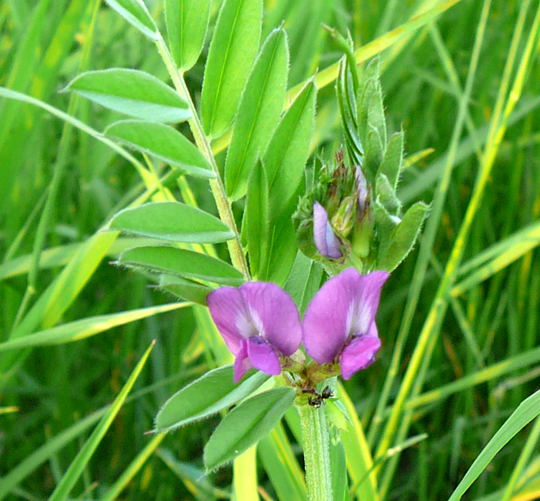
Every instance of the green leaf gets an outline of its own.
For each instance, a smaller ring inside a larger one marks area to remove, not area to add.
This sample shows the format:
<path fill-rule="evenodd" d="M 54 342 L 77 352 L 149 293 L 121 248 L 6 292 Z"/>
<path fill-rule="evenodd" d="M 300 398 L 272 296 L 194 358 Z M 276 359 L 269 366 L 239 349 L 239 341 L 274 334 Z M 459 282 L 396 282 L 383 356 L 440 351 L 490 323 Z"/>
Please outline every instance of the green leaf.
<path fill-rule="evenodd" d="M 231 239 L 234 235 L 228 227 L 218 218 L 195 207 L 177 202 L 154 202 L 122 210 L 114 216 L 107 227 L 112 230 L 119 230 L 127 233 L 175 242 L 200 243 L 217 243 Z"/>
<path fill-rule="evenodd" d="M 379 172 L 376 177 L 376 195 L 378 199 L 389 213 L 397 215 L 400 213 L 401 203 L 393 187 L 385 174 L 381 172 Z"/>
<path fill-rule="evenodd" d="M 394 190 L 396 189 L 399 179 L 399 175 L 403 165 L 404 132 L 400 132 L 392 135 L 389 141 L 381 164 L 379 169 L 379 173 L 385 174 Z"/>
<path fill-rule="evenodd" d="M 265 169 L 262 162 L 258 162 L 250 177 L 244 218 L 247 218 L 245 226 L 247 237 L 250 267 L 253 277 L 259 278 L 262 271 L 266 269 L 269 246 L 269 217 L 268 194 L 268 182 Z"/>
<path fill-rule="evenodd" d="M 138 363 L 124 386 L 105 415 L 103 417 L 86 442 L 81 448 L 49 499 L 52 501 L 62 501 L 68 499 L 69 494 L 87 465 L 110 426 L 123 405 L 136 380 L 145 364 L 155 343 L 155 340 L 146 351 Z"/>
<path fill-rule="evenodd" d="M 415 243 L 428 210 L 429 206 L 422 202 L 418 202 L 408 209 L 400 223 L 393 230 L 387 244 L 380 247 L 379 252 L 378 269 L 386 270 L 390 272 L 396 268 L 410 252 Z"/>
<path fill-rule="evenodd" d="M 264 275 L 260 278 L 267 281 L 275 282 L 282 287 L 284 285 L 288 277 L 296 256 L 298 248 L 296 234 L 291 217 L 279 222 L 279 224 L 272 228 L 272 236 L 268 263 L 275 264 L 272 266 L 268 266 Z"/>
<path fill-rule="evenodd" d="M 128 266 L 144 268 L 156 272 L 166 273 L 196 279 L 200 279 L 221 284 L 232 285 L 240 285 L 243 281 L 243 275 L 228 263 L 212 257 L 183 249 L 171 247 L 141 247 L 125 251 L 119 258 L 118 264 Z"/>
<path fill-rule="evenodd" d="M 42 346 L 47 346 L 79 341 L 119 326 L 162 313 L 172 311 L 184 307 L 189 306 L 189 303 L 176 303 L 151 307 L 92 317 L 85 318 L 47 329 L 31 334 L 9 340 L 0 344 L 0 353 L 11 350 Z"/>
<path fill-rule="evenodd" d="M 391 215 L 387 210 L 379 199 L 376 199 L 373 205 L 373 209 L 379 244 L 379 249 L 387 248 L 388 243 L 391 237 L 393 231 L 400 222 L 401 221 L 399 217 Z M 379 255 L 382 255 L 382 251 L 379 250 Z"/>
<path fill-rule="evenodd" d="M 247 188 L 247 179 L 259 156 L 263 154 L 277 126 L 281 112 L 285 101 L 289 58 L 287 40 L 285 31 L 281 28 L 275 30 L 269 35 L 262 48 L 245 88 L 239 107 L 235 125 L 225 164 L 225 182 L 227 192 L 231 199 L 236 200 L 245 195 Z"/>
<path fill-rule="evenodd" d="M 210 0 L 165 0 L 165 17 L 167 28 L 169 46 L 175 61 L 179 69 L 183 71 L 189 70 L 197 61 L 203 47 L 206 35 L 208 25 L 210 10 Z"/>
<path fill-rule="evenodd" d="M 309 147 L 313 136 L 315 123 L 315 110 L 317 90 L 313 82 L 309 82 L 301 91 L 281 120 L 269 144 L 264 157 L 264 163 L 268 178 L 271 212 L 275 219 L 281 215 L 283 211 L 287 209 L 300 186 L 304 175 L 304 168 L 309 155 Z"/>
<path fill-rule="evenodd" d="M 145 5 L 142 0 L 106 0 L 106 3 L 129 23 L 148 37 L 153 40 L 159 40 L 159 31 Z"/>
<path fill-rule="evenodd" d="M 243 89 L 259 47 L 262 17 L 263 0 L 224 0 L 219 15 L 209 50 L 208 58 L 205 69 L 201 100 L 203 125 L 208 135 L 215 137 L 220 135 L 231 123 L 236 112 L 238 103 Z"/>
<path fill-rule="evenodd" d="M 168 275 L 160 275 L 159 288 L 185 300 L 200 304 L 206 307 L 206 299 L 211 290 L 211 289 L 197 282 Z"/>
<path fill-rule="evenodd" d="M 515 435 L 534 419 L 540 415 L 540 391 L 536 391 L 535 393 L 523 401 L 519 406 L 505 422 L 480 453 L 467 472 L 450 497 L 448 501 L 457 501 L 461 499 L 463 495 L 477 478 L 481 475 L 491 462 L 495 456 Z"/>
<path fill-rule="evenodd" d="M 286 284 L 285 289 L 291 296 L 298 307 L 300 312 L 303 313 L 312 298 L 319 289 L 321 284 L 323 273 L 323 267 L 311 259 L 301 252 L 297 252 L 296 257 Z"/>
<path fill-rule="evenodd" d="M 269 433 L 280 420 L 285 412 L 294 404 L 295 392 L 290 388 L 277 388 L 257 395 L 244 402 L 230 412 L 218 426 L 210 438 L 204 449 L 204 461 L 207 471 L 213 470 L 232 460 Z"/>
<path fill-rule="evenodd" d="M 66 86 L 65 90 L 73 91 L 92 101 L 112 110 L 137 118 L 150 121 L 171 123 L 180 122 L 190 118 L 191 114 L 187 104 L 175 91 L 160 80 L 149 74 L 141 71 L 122 68 L 114 68 L 110 69 L 85 72 L 74 79 Z"/>
<path fill-rule="evenodd" d="M 187 424 L 210 416 L 230 407 L 251 394 L 267 380 L 270 376 L 258 371 L 237 384 L 233 382 L 233 367 L 229 365 L 212 370 L 183 388 L 168 399 L 158 413 L 155 420 L 155 432 L 166 432 Z"/>
<path fill-rule="evenodd" d="M 213 178 L 215 175 L 206 159 L 198 149 L 193 144 L 174 128 L 163 124 L 131 120 L 125 120 L 114 123 L 105 130 L 106 135 L 118 139 L 137 150 L 151 155 L 173 166 L 180 168 L 187 174 L 198 177 Z"/>
<path fill-rule="evenodd" d="M 379 74 L 380 76 L 379 60 L 375 58 L 367 67 L 363 79 L 365 83 L 360 91 L 360 98 L 358 101 L 358 113 L 360 129 L 364 140 L 372 127 L 377 132 L 383 145 L 386 145 L 387 140 L 386 125 L 383 102 L 382 89 Z"/>

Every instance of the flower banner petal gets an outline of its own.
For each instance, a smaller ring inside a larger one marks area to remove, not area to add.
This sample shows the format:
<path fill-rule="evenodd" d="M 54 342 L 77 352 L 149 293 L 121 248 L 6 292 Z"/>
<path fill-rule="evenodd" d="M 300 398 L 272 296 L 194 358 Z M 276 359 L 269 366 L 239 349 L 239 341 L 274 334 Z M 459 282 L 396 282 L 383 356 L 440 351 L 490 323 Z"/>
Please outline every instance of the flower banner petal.
<path fill-rule="evenodd" d="M 295 304 L 289 295 L 274 283 L 260 282 L 251 282 L 242 285 L 240 289 L 254 323 L 261 329 L 260 334 L 264 336 L 269 343 L 285 356 L 292 355 L 298 348 L 302 339 L 302 329 L 298 311 Z"/>
<path fill-rule="evenodd" d="M 376 271 L 366 275 L 361 275 L 353 268 L 349 268 L 327 281 L 315 296 L 308 307 L 304 317 L 303 329 L 304 333 L 304 344 L 309 355 L 319 363 L 331 363 L 340 352 L 347 340 L 354 335 L 366 334 L 374 320 L 378 305 L 382 286 L 390 274 L 382 271 Z"/>
<path fill-rule="evenodd" d="M 349 288 L 354 296 L 352 309 L 349 312 L 348 327 L 350 336 L 354 336 L 367 334 L 371 326 L 374 322 L 379 303 L 382 288 L 390 273 L 383 271 L 375 271 L 365 275 L 361 275 L 355 270 L 351 268 L 342 273 L 348 273 L 348 280 L 343 282 L 346 287 Z"/>

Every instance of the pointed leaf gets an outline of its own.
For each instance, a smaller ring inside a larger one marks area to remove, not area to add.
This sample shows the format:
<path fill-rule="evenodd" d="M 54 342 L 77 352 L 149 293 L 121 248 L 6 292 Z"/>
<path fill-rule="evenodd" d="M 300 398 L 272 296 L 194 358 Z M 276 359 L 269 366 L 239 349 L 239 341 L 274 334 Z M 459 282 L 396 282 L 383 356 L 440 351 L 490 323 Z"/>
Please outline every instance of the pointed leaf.
<path fill-rule="evenodd" d="M 387 244 L 380 247 L 379 252 L 378 269 L 386 270 L 390 272 L 396 268 L 411 251 L 418 236 L 423 222 L 430 207 L 422 202 L 418 202 L 408 209 L 400 223 L 394 229 Z"/>
<path fill-rule="evenodd" d="M 271 212 L 275 218 L 280 217 L 281 213 L 290 203 L 293 197 L 300 187 L 304 174 L 304 168 L 309 155 L 309 147 L 313 135 L 315 122 L 315 108 L 317 91 L 314 84 L 310 81 L 299 94 L 280 122 L 269 144 L 264 157 L 264 164 L 267 171 Z"/>
<path fill-rule="evenodd" d="M 150 14 L 143 1 L 144 0 L 106 0 L 106 3 L 129 23 L 148 37 L 153 40 L 158 40 L 159 36 L 158 30 Z"/>
<path fill-rule="evenodd" d="M 379 244 L 379 256 L 383 255 L 381 249 L 386 249 L 394 229 L 399 224 L 401 220 L 399 217 L 391 215 L 387 210 L 379 199 L 376 199 L 373 208 Z"/>
<path fill-rule="evenodd" d="M 211 289 L 197 282 L 168 275 L 160 275 L 159 288 L 169 293 L 182 299 L 206 306 L 207 304 L 206 299 L 211 290 Z"/>
<path fill-rule="evenodd" d="M 279 266 L 266 266 L 265 274 L 260 277 L 263 280 L 274 282 L 281 286 L 284 286 L 294 262 L 298 248 L 296 233 L 291 218 L 287 218 L 282 220 L 272 228 L 272 236 L 268 263 L 279 263 Z"/>
<path fill-rule="evenodd" d="M 373 127 L 370 128 L 365 141 L 365 145 L 363 165 L 363 171 L 370 180 L 375 178 L 376 174 L 380 169 L 384 154 L 384 145 L 378 131 Z"/>
<path fill-rule="evenodd" d="M 290 388 L 278 388 L 257 395 L 244 402 L 230 412 L 218 426 L 210 438 L 204 449 L 204 461 L 207 471 L 215 469 L 232 460 L 271 431 L 274 426 L 279 422 L 285 412 L 294 404 L 295 392 Z"/>
<path fill-rule="evenodd" d="M 231 239 L 234 235 L 230 229 L 218 218 L 195 207 L 177 202 L 156 202 L 122 210 L 113 217 L 108 227 L 112 230 L 119 230 L 127 233 L 176 242 L 199 243 L 217 243 Z"/>
<path fill-rule="evenodd" d="M 383 144 L 386 145 L 387 140 L 386 125 L 383 102 L 382 89 L 380 81 L 379 59 L 375 59 L 369 64 L 363 77 L 365 82 L 360 92 L 360 98 L 358 102 L 359 109 L 358 110 L 359 124 L 364 139 L 372 127 L 376 130 Z"/>
<path fill-rule="evenodd" d="M 215 137 L 220 135 L 230 124 L 236 112 L 240 96 L 254 60 L 257 54 L 260 40 L 263 0 L 224 0 L 219 15 L 210 47 L 204 75 L 204 79 L 201 99 L 203 124 L 206 131 L 209 135 Z"/>
<path fill-rule="evenodd" d="M 265 269 L 267 261 L 269 242 L 269 218 L 268 195 L 268 182 L 265 169 L 262 162 L 258 162 L 250 177 L 245 213 L 247 219 L 245 224 L 248 248 L 251 273 L 256 279 L 260 277 L 261 271 Z"/>
<path fill-rule="evenodd" d="M 65 90 L 71 90 L 90 100 L 115 111 L 137 118 L 150 121 L 171 123 L 184 121 L 191 116 L 187 103 L 171 88 L 160 80 L 149 74 L 141 71 L 122 68 L 111 69 L 86 72 L 78 76 L 69 83 Z"/>
<path fill-rule="evenodd" d="M 190 69 L 197 61 L 203 47 L 206 35 L 210 11 L 210 0 L 166 0 L 165 5 L 165 16 L 167 28 L 169 46 L 175 61 L 179 69 L 186 71 Z"/>
<path fill-rule="evenodd" d="M 183 388 L 168 399 L 158 413 L 155 420 L 155 432 L 166 432 L 187 424 L 210 416 L 230 407 L 248 396 L 265 382 L 270 377 L 259 370 L 237 384 L 233 382 L 233 367 L 229 365 L 212 370 Z"/>
<path fill-rule="evenodd" d="M 178 167 L 191 176 L 210 178 L 215 176 L 205 157 L 191 142 L 175 129 L 169 126 L 162 124 L 132 120 L 124 120 L 113 124 L 105 130 L 105 134 L 118 139 L 137 150 L 151 155 L 173 166 Z"/>
<path fill-rule="evenodd" d="M 128 266 L 145 268 L 152 271 L 178 275 L 189 278 L 200 279 L 221 284 L 232 285 L 240 285 L 243 281 L 243 275 L 229 264 L 218 259 L 191 251 L 170 247 L 141 247 L 125 251 L 119 258 L 118 264 Z"/>
<path fill-rule="evenodd" d="M 247 179 L 258 158 L 265 150 L 277 126 L 285 100 L 288 69 L 288 48 L 286 35 L 284 29 L 277 29 L 270 34 L 263 46 L 245 88 L 240 104 L 230 146 L 228 152 L 225 167 L 225 180 L 227 192 L 233 201 L 245 195 L 247 187 Z"/>
<path fill-rule="evenodd" d="M 301 252 L 297 252 L 296 257 L 289 276 L 286 283 L 285 289 L 291 296 L 297 305 L 302 315 L 306 307 L 320 287 L 323 274 L 323 267 L 311 259 Z"/>
<path fill-rule="evenodd" d="M 381 172 L 376 176 L 376 194 L 378 198 L 385 208 L 389 213 L 397 215 L 401 208 L 401 203 L 394 189 L 391 185 L 386 175 Z"/>
<path fill-rule="evenodd" d="M 403 165 L 404 133 L 400 132 L 392 135 L 389 141 L 381 164 L 379 170 L 379 172 L 385 175 L 393 188 L 396 189 L 399 179 L 399 175 Z"/>

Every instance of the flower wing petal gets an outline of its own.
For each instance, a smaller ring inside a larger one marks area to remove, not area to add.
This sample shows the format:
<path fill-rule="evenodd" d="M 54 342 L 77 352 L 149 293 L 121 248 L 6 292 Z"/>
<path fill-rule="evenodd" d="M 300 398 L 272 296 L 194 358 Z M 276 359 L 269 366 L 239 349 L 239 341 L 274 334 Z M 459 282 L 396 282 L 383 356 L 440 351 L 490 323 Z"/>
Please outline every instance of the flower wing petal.
<path fill-rule="evenodd" d="M 248 341 L 243 338 L 240 344 L 240 349 L 236 356 L 234 363 L 234 374 L 233 378 L 235 383 L 239 382 L 247 370 L 253 367 L 252 366 L 248 357 Z"/>
<path fill-rule="evenodd" d="M 342 253 L 340 249 L 340 242 L 329 223 L 327 211 L 316 201 L 313 206 L 313 234 L 315 246 L 320 254 L 325 257 L 337 259 L 341 257 Z"/>
<path fill-rule="evenodd" d="M 342 377 L 347 380 L 357 371 L 365 369 L 375 361 L 375 356 L 381 346 L 381 342 L 377 334 L 377 330 L 374 323 L 370 329 L 370 334 L 362 336 L 354 337 L 346 346 L 340 356 L 339 360 Z"/>
<path fill-rule="evenodd" d="M 254 336 L 247 341 L 247 349 L 249 360 L 252 366 L 270 375 L 279 375 L 281 371 L 281 367 L 279 359 L 275 352 L 270 345 L 259 336 Z"/>
<path fill-rule="evenodd" d="M 246 323 L 246 306 L 243 297 L 238 288 L 230 287 L 222 287 L 211 292 L 207 298 L 207 303 L 213 320 L 229 349 L 235 356 L 240 352 L 242 340 L 248 336 L 242 335 L 241 326 Z"/>
<path fill-rule="evenodd" d="M 302 339 L 302 328 L 297 308 L 291 297 L 276 284 L 264 282 L 249 282 L 241 286 L 240 290 L 248 307 L 251 316 L 255 324 L 258 324 L 259 333 L 274 347 L 286 356 L 290 355 L 298 349 Z"/>

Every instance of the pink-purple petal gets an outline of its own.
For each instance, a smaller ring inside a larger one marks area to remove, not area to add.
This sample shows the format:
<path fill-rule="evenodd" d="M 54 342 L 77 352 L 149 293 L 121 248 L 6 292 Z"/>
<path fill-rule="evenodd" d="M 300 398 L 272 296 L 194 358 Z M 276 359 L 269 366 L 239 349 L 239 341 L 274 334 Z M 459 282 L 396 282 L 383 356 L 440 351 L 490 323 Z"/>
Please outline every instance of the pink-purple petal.
<path fill-rule="evenodd" d="M 251 282 L 241 285 L 240 290 L 254 323 L 258 326 L 259 332 L 266 340 L 282 354 L 288 356 L 297 351 L 302 339 L 302 328 L 297 307 L 289 295 L 274 283 L 260 282 Z"/>
<path fill-rule="evenodd" d="M 370 327 L 374 322 L 379 304 L 381 291 L 384 284 L 389 277 L 389 273 L 385 271 L 375 271 L 365 275 L 361 275 L 354 269 L 351 268 L 346 270 L 342 274 L 348 273 L 342 284 L 350 291 L 351 296 L 352 308 L 349 313 L 348 326 L 349 332 L 349 336 L 367 334 Z"/>
<path fill-rule="evenodd" d="M 234 376 L 233 378 L 235 383 L 239 382 L 243 376 L 252 366 L 248 357 L 248 341 L 244 339 L 240 343 L 240 349 L 236 355 L 233 368 L 234 370 Z"/>
<path fill-rule="evenodd" d="M 378 271 L 365 275 L 361 275 L 353 268 L 349 268 L 327 281 L 315 296 L 309 305 L 305 314 L 303 323 L 304 337 L 304 344 L 309 355 L 316 361 L 320 363 L 330 363 L 338 356 L 345 344 L 352 336 L 366 334 L 374 320 L 378 305 L 382 286 L 390 274 Z"/>
<path fill-rule="evenodd" d="M 239 329 L 242 320 L 246 315 L 246 306 L 243 298 L 238 288 L 230 287 L 222 287 L 211 292 L 207 298 L 207 303 L 214 322 L 231 352 L 236 356 L 241 351 L 241 341 L 248 336 L 243 336 Z"/>
<path fill-rule="evenodd" d="M 259 336 L 254 336 L 247 341 L 247 350 L 250 363 L 255 368 L 270 375 L 279 375 L 281 371 L 281 367 L 279 359 L 275 352 L 270 345 Z"/>
<path fill-rule="evenodd" d="M 340 248 L 341 244 L 338 238 L 335 234 L 328 220 L 328 215 L 325 209 L 317 202 L 315 202 L 313 208 L 313 233 L 315 246 L 320 254 L 325 257 L 336 259 L 341 257 L 342 253 Z"/>
<path fill-rule="evenodd" d="M 345 347 L 340 356 L 339 361 L 342 377 L 347 380 L 357 371 L 365 369 L 375 361 L 375 356 L 381 346 L 381 342 L 378 336 L 368 335 L 353 337 L 350 342 Z"/>
<path fill-rule="evenodd" d="M 303 326 L 304 334 L 304 343 L 307 353 L 316 361 L 320 363 L 329 363 L 333 361 L 340 351 L 347 338 L 347 316 L 351 300 L 348 289 L 343 286 L 344 272 L 327 281 L 317 293 L 308 306 L 304 318 Z"/>

